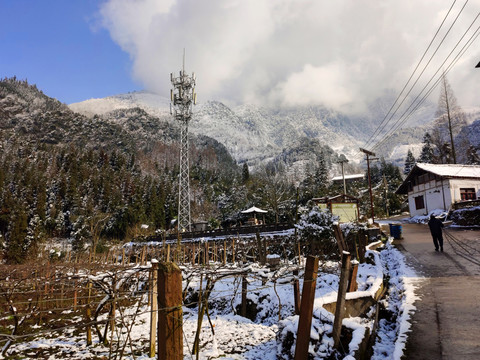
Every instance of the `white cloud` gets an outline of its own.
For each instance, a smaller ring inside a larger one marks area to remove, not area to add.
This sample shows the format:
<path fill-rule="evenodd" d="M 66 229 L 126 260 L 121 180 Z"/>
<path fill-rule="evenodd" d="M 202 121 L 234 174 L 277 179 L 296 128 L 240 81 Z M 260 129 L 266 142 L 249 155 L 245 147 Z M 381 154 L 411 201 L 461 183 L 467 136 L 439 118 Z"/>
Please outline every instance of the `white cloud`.
<path fill-rule="evenodd" d="M 382 94 L 385 89 L 401 89 L 432 37 L 451 3 L 427 0 L 387 1 L 340 0 L 334 1 L 292 0 L 110 0 L 102 5 L 100 12 L 103 24 L 110 32 L 112 37 L 133 59 L 133 75 L 148 89 L 167 95 L 170 88 L 169 73 L 181 69 L 183 48 L 187 51 L 186 70 L 197 72 L 199 99 L 213 99 L 241 103 L 323 104 L 342 111 L 362 111 L 368 101 Z M 474 53 L 475 44 L 448 78 L 461 104 L 474 105 L 480 86 L 480 70 L 476 72 L 473 68 L 480 59 L 480 53 Z M 429 68 L 436 69 L 480 9 L 479 3 L 467 7 Z M 459 4 L 452 11 L 456 14 L 460 8 Z M 427 71 L 424 75 L 427 79 L 431 72 Z"/>

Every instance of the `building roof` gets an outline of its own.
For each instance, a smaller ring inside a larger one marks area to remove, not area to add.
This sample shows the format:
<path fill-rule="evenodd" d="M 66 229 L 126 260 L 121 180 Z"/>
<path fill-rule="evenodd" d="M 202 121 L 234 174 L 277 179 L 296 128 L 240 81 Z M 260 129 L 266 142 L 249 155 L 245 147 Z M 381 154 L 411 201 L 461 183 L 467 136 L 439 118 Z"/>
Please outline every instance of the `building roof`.
<path fill-rule="evenodd" d="M 417 163 L 416 166 L 426 171 L 443 177 L 468 178 L 480 178 L 480 166 L 478 165 L 447 164 L 437 164 L 421 163 Z"/>
<path fill-rule="evenodd" d="M 261 209 L 254 206 L 246 210 L 240 212 L 245 214 L 250 213 L 266 213 L 269 211 L 263 210 Z"/>
<path fill-rule="evenodd" d="M 480 179 L 480 165 L 448 164 L 416 163 L 404 181 L 396 191 L 397 194 L 408 194 L 408 183 L 411 182 L 414 177 L 427 173 L 431 173 L 446 179 L 453 178 Z"/>
<path fill-rule="evenodd" d="M 366 175 L 362 174 L 353 174 L 349 175 L 345 175 L 345 180 L 349 180 L 365 178 L 363 177 Z M 336 176 L 332 178 L 332 181 L 343 181 L 343 176 L 339 175 L 341 176 Z"/>
<path fill-rule="evenodd" d="M 344 194 L 340 194 L 335 196 L 330 197 L 328 196 L 317 198 L 312 198 L 312 201 L 318 203 L 325 203 L 342 201 L 343 202 L 358 202 L 358 198 L 355 197 L 350 195 Z"/>

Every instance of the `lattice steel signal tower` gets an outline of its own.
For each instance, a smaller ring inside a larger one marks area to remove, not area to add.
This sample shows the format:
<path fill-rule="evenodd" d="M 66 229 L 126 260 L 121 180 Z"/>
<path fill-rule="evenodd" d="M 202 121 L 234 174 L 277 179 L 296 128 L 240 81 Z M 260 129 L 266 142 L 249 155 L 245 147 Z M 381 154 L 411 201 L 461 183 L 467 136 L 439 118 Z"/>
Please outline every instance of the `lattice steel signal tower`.
<path fill-rule="evenodd" d="M 185 53 L 183 59 L 183 67 L 178 78 L 172 72 L 170 76 L 173 87 L 171 90 L 171 97 L 170 112 L 180 124 L 180 163 L 179 186 L 178 221 L 178 231 L 191 231 L 190 201 L 189 168 L 189 152 L 188 129 L 188 125 L 192 117 L 193 107 L 196 103 L 195 83 L 196 79 L 194 73 L 190 76 L 186 74 L 185 69 Z"/>

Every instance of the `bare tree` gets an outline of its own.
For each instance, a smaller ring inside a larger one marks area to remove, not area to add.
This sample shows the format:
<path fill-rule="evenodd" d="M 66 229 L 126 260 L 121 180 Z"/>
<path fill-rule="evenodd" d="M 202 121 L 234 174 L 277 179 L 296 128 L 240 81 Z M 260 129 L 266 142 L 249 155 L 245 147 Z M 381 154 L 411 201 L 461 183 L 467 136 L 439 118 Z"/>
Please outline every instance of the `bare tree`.
<path fill-rule="evenodd" d="M 275 223 L 278 224 L 280 211 L 282 204 L 286 201 L 294 198 L 294 196 L 291 192 L 292 188 L 286 179 L 283 169 L 276 166 L 272 166 L 269 168 L 262 168 L 262 174 L 263 186 L 262 190 L 263 200 L 273 211 L 275 215 Z"/>
<path fill-rule="evenodd" d="M 458 144 L 464 151 L 463 147 L 467 145 L 462 139 L 457 139 L 457 145 L 454 140 L 465 125 L 467 125 L 465 114 L 459 105 L 451 87 L 444 73 L 442 78 L 441 89 L 436 115 L 435 125 L 432 136 L 434 142 L 438 149 L 448 149 L 445 144 L 449 143 L 449 148 L 450 154 L 439 154 L 443 162 L 450 162 L 457 163 L 457 156 Z"/>

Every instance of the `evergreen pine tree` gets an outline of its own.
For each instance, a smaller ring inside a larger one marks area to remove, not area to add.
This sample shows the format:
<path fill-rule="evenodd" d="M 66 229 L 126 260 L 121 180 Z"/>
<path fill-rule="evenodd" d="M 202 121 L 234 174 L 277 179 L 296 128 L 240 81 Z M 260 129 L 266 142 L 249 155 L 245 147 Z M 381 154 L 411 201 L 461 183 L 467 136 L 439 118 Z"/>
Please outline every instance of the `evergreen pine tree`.
<path fill-rule="evenodd" d="M 434 148 L 433 149 L 432 139 L 431 135 L 427 132 L 426 132 L 423 138 L 423 145 L 421 153 L 419 159 L 418 157 L 418 162 L 425 163 L 435 163 Z"/>
<path fill-rule="evenodd" d="M 404 174 L 407 175 L 409 174 L 414 165 L 415 165 L 416 161 L 410 149 L 409 149 L 405 160 L 404 169 Z"/>
<path fill-rule="evenodd" d="M 324 152 L 322 151 L 318 157 L 318 165 L 315 172 L 315 176 L 316 186 L 315 188 L 316 196 L 325 196 L 328 185 L 328 169 L 326 161 Z"/>
<path fill-rule="evenodd" d="M 242 177 L 243 183 L 246 183 L 248 180 L 250 176 L 249 171 L 248 164 L 246 162 L 243 164 L 242 173 Z"/>
<path fill-rule="evenodd" d="M 477 149 L 474 147 L 476 146 L 471 145 L 468 150 L 467 153 L 467 164 L 474 165 L 480 165 L 480 157 L 477 152 Z"/>

